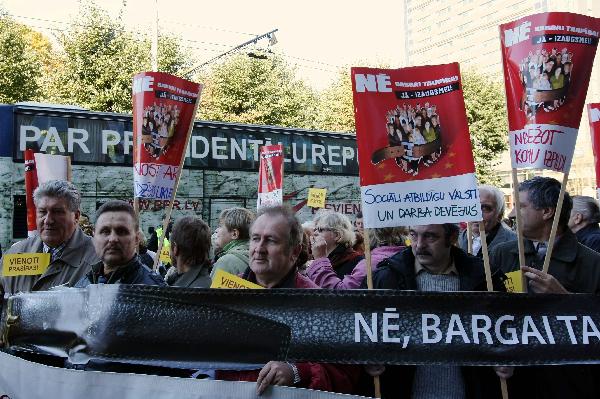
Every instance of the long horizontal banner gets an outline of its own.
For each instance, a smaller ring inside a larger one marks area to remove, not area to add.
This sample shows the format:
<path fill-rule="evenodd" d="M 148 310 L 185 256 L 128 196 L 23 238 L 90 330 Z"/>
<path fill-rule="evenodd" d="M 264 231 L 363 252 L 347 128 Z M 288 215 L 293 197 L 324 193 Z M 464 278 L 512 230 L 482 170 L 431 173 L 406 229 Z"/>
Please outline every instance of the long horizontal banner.
<path fill-rule="evenodd" d="M 125 399 L 256 399 L 256 383 L 203 380 L 188 378 L 177 378 L 153 375 L 142 375 L 80 371 L 56 368 L 34 363 L 0 352 L 0 398 L 5 399 L 85 398 L 90 399 L 120 398 Z M 307 389 L 278 386 L 270 386 L 264 395 L 269 398 L 304 399 L 358 399 L 363 397 L 318 391 Z"/>
<path fill-rule="evenodd" d="M 8 348 L 13 351 L 32 350 L 64 357 L 75 363 L 84 363 L 90 359 L 109 360 L 183 368 L 225 368 L 227 363 L 263 363 L 269 360 L 306 361 L 344 363 L 409 364 L 516 365 L 600 363 L 600 297 L 593 295 L 545 295 L 459 292 L 455 293 L 428 293 L 385 290 L 368 291 L 290 290 L 225 290 L 166 288 L 135 286 L 94 285 L 84 289 L 72 289 L 15 295 L 9 298 L 6 311 L 10 323 L 4 334 Z"/>

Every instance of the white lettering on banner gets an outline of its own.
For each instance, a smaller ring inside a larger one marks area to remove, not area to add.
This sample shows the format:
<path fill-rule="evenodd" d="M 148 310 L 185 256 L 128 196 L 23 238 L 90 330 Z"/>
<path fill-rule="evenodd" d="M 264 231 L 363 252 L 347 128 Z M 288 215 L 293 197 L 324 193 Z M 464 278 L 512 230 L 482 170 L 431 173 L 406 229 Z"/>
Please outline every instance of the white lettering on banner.
<path fill-rule="evenodd" d="M 509 136 L 511 148 L 511 153 L 512 167 L 528 169 L 533 168 L 546 169 L 564 173 L 569 170 L 572 161 L 578 130 L 576 129 L 557 125 L 539 124 L 524 125 L 526 126 L 522 130 L 510 131 Z"/>
<path fill-rule="evenodd" d="M 154 77 L 150 76 L 144 76 L 136 78 L 135 78 L 133 82 L 133 94 L 137 94 L 143 92 L 153 91 L 153 89 Z"/>
<path fill-rule="evenodd" d="M 600 109 L 598 108 L 590 108 L 590 118 L 593 123 L 600 121 Z"/>
<path fill-rule="evenodd" d="M 41 132 L 39 128 L 35 126 L 27 125 L 20 125 L 20 136 L 19 140 L 20 144 L 20 151 L 25 151 L 27 147 L 27 142 L 37 142 L 41 137 Z M 28 132 L 33 132 L 32 136 L 28 135 Z"/>
<path fill-rule="evenodd" d="M 46 136 L 40 149 L 42 152 L 46 152 L 48 147 L 56 147 L 60 153 L 65 153 L 65 148 L 59 135 L 55 127 L 50 127 L 47 132 Z"/>
<path fill-rule="evenodd" d="M 475 176 L 473 173 L 463 175 L 417 181 L 412 181 L 380 184 L 361 187 L 361 199 L 364 225 L 368 228 L 391 227 L 400 225 L 442 223 L 469 221 L 479 221 L 482 217 Z M 449 187 L 444 190 L 436 190 L 431 187 Z"/>
<path fill-rule="evenodd" d="M 93 146 L 91 151 L 88 145 L 90 141 L 90 132 L 84 129 L 70 128 L 66 131 L 66 144 L 60 137 L 61 132 L 52 125 L 45 134 L 39 127 L 31 125 L 20 125 L 19 145 L 20 151 L 24 151 L 29 143 L 38 143 L 43 140 L 40 148 L 43 153 L 49 148 L 55 147 L 61 152 L 73 153 L 76 145 L 86 154 L 100 150 L 102 154 L 108 154 L 109 147 L 123 145 L 123 153 L 127 155 L 133 152 L 133 133 L 129 131 L 120 132 L 115 130 L 105 129 L 100 131 L 100 140 L 92 141 L 93 145 L 100 146 L 96 151 Z M 186 148 L 186 156 L 195 159 L 203 159 L 208 157 L 217 160 L 259 160 L 259 147 L 272 143 L 269 139 L 262 140 L 258 139 L 226 137 L 214 136 L 210 138 L 198 135 L 191 135 L 191 143 Z M 349 146 L 313 144 L 306 143 L 291 143 L 291 151 L 285 156 L 285 163 L 303 164 L 310 161 L 315 164 L 335 166 L 347 166 L 356 160 L 356 152 L 354 148 Z"/>
<path fill-rule="evenodd" d="M 112 130 L 102 130 L 101 135 L 102 133 L 102 154 L 107 154 L 108 152 L 108 146 L 115 146 L 119 144 L 121 140 L 121 137 L 119 132 Z"/>
<path fill-rule="evenodd" d="M 90 151 L 85 143 L 88 140 L 89 136 L 88 132 L 84 129 L 68 128 L 67 135 L 68 139 L 67 140 L 67 144 L 68 152 L 73 153 L 74 149 L 73 148 L 75 143 L 77 143 L 83 152 L 89 154 Z M 79 138 L 75 138 L 75 134 L 79 134 L 80 136 Z"/>
<path fill-rule="evenodd" d="M 524 41 L 529 39 L 529 35 L 531 26 L 531 22 L 526 21 L 513 29 L 508 29 L 504 31 L 505 45 L 506 47 L 510 47 L 516 44 Z"/>
<path fill-rule="evenodd" d="M 402 314 L 396 312 L 396 308 L 386 308 L 384 313 L 370 313 L 370 324 L 367 318 L 360 313 L 354 313 L 354 342 L 368 342 L 401 343 L 404 349 L 410 341 L 428 345 L 457 343 L 479 345 L 487 344 L 492 345 L 498 344 L 505 345 L 564 345 L 568 343 L 575 345 L 597 345 L 600 341 L 600 331 L 592 317 L 588 315 L 576 316 L 554 316 L 554 320 L 563 323 L 554 323 L 554 331 L 550 328 L 549 316 L 545 315 L 535 317 L 530 315 L 517 316 L 511 315 L 503 315 L 494 320 L 489 315 L 468 315 L 452 314 L 444 322 L 438 314 L 421 313 L 420 336 L 404 336 L 404 340 L 399 338 Z M 563 340 L 556 342 L 555 333 Z M 575 329 L 581 333 L 579 337 L 575 334 Z M 381 331 L 381 340 L 377 333 Z"/>
<path fill-rule="evenodd" d="M 389 75 L 383 74 L 371 75 L 373 74 L 355 74 L 355 84 L 357 92 L 363 92 L 367 91 L 372 92 L 392 92 L 390 77 Z"/>

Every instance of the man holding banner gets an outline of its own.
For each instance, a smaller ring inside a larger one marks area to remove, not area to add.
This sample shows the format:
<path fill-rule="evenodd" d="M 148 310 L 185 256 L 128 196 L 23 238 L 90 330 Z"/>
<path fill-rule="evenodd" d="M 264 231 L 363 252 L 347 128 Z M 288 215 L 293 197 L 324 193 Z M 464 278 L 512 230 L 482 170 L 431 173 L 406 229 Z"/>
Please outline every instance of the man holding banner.
<path fill-rule="evenodd" d="M 3 268 L 0 288 L 0 292 L 11 293 L 46 290 L 59 285 L 73 285 L 89 271 L 92 264 L 98 261 L 91 238 L 84 234 L 78 224 L 80 213 L 79 209 L 81 201 L 80 193 L 74 185 L 67 181 L 54 180 L 42 184 L 32 193 L 36 209 L 37 234 L 12 246 L 4 255 L 2 259 Z"/>
<path fill-rule="evenodd" d="M 577 242 L 577 238 L 569 229 L 568 224 L 572 203 L 570 196 L 566 192 L 560 215 L 556 215 L 556 205 L 561 187 L 560 181 L 547 177 L 536 177 L 522 183 L 519 187 L 519 196 L 526 265 L 521 267 L 527 280 L 529 289 L 535 293 L 587 293 L 600 294 L 600 255 L 592 250 Z M 600 391 L 595 382 L 596 378 L 592 373 L 598 366 L 580 366 L 548 366 L 517 368 L 514 377 L 510 381 L 511 390 L 519 393 L 530 392 L 526 397 L 557 398 L 573 397 L 582 398 L 600 398 Z M 519 270 L 519 259 L 517 242 L 508 242 L 497 247 L 491 254 L 490 260 L 492 264 L 502 268 L 504 272 Z M 544 260 L 554 217 L 559 217 L 557 235 L 547 274 L 541 270 Z"/>
<path fill-rule="evenodd" d="M 250 265 L 242 277 L 265 288 L 320 288 L 307 278 L 299 274 L 294 265 L 301 249 L 303 232 L 300 223 L 292 211 L 287 207 L 262 207 L 250 229 Z M 360 370 L 357 366 L 314 363 L 291 363 L 270 361 L 260 370 L 217 370 L 215 378 L 232 381 L 257 381 L 257 394 L 262 394 L 269 385 L 279 385 L 294 386 L 343 393 L 352 393 Z"/>

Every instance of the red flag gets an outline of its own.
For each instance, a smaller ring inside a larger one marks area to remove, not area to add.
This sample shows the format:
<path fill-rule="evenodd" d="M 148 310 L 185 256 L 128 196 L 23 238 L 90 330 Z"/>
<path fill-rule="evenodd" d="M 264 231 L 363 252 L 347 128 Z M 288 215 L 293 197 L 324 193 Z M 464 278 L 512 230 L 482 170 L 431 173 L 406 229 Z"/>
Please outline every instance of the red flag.
<path fill-rule="evenodd" d="M 37 229 L 36 220 L 36 208 L 33 199 L 33 192 L 38 186 L 38 182 L 36 166 L 34 154 L 32 149 L 26 149 L 24 153 L 25 175 L 26 202 L 27 212 L 27 222 L 28 236 L 32 236 Z"/>
<path fill-rule="evenodd" d="M 476 186 L 476 180 L 458 64 L 454 64 L 405 68 L 394 70 L 367 68 L 352 68 L 352 72 L 362 203 L 365 227 L 371 228 L 401 225 L 438 223 L 481 220 L 481 213 Z"/>
<path fill-rule="evenodd" d="M 589 120 L 592 145 L 593 152 L 595 161 L 596 184 L 597 188 L 598 198 L 600 198 L 600 103 L 595 103 L 591 104 L 588 104 L 588 116 Z"/>
<path fill-rule="evenodd" d="M 513 168 L 541 168 L 567 173 L 571 163 L 597 45 L 600 19 L 569 13 L 551 12 L 528 16 L 500 26 L 500 32 L 509 124 L 509 138 Z"/>
<path fill-rule="evenodd" d="M 283 203 L 283 168 L 284 164 L 283 145 L 278 144 L 276 145 L 262 146 L 260 149 L 260 160 L 258 186 L 258 190 L 257 209 L 267 206 L 279 205 Z"/>
<path fill-rule="evenodd" d="M 199 96 L 201 85 L 165 73 L 153 72 L 144 72 L 135 76 L 133 80 L 133 96 L 134 196 L 142 198 L 163 199 L 171 199 L 179 171 L 179 166 L 185 154 L 189 129 L 194 117 Z"/>

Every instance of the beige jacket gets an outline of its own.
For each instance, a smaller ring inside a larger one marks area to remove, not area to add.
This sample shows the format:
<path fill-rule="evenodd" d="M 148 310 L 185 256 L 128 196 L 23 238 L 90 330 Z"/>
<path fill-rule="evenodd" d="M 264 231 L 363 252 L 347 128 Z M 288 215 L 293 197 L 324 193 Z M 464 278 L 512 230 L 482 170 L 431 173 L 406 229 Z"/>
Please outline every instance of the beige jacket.
<path fill-rule="evenodd" d="M 81 229 L 77 228 L 72 237 L 63 250 L 60 258 L 54 260 L 42 275 L 6 277 L 0 277 L 0 293 L 6 293 L 13 294 L 19 292 L 44 291 L 59 285 L 72 286 L 91 270 L 91 265 L 99 261 L 94 249 L 91 237 L 85 235 Z M 25 253 L 43 253 L 43 243 L 38 234 L 15 244 L 4 254 Z"/>

